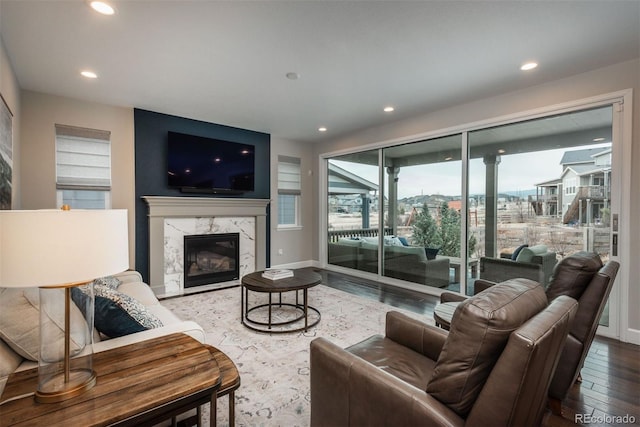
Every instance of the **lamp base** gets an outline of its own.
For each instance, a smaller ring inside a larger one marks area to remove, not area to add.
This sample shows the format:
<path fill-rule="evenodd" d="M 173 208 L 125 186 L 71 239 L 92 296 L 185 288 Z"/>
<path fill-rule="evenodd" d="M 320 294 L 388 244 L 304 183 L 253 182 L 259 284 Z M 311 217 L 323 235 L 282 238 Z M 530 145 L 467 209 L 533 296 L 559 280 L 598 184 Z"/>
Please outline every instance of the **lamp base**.
<path fill-rule="evenodd" d="M 69 371 L 69 380 L 65 382 L 65 376 L 63 372 L 53 375 L 45 380 L 41 381 L 35 394 L 35 400 L 40 403 L 53 403 L 63 401 L 75 397 L 92 388 L 96 383 L 96 373 L 92 370 L 78 369 Z"/>

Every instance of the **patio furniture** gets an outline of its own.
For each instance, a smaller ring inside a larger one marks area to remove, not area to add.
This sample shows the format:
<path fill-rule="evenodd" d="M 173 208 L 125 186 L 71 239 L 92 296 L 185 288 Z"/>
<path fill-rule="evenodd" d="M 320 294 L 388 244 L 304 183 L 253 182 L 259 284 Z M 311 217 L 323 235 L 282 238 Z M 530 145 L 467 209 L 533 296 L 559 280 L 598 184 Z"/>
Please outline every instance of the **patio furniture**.
<path fill-rule="evenodd" d="M 515 278 L 526 278 L 537 281 L 545 286 L 549 281 L 552 272 L 557 262 L 556 253 L 548 251 L 546 245 L 539 245 L 535 246 L 522 248 L 515 260 L 502 258 L 496 258 L 484 257 L 480 258 L 480 278 L 493 282 L 501 282 Z"/>

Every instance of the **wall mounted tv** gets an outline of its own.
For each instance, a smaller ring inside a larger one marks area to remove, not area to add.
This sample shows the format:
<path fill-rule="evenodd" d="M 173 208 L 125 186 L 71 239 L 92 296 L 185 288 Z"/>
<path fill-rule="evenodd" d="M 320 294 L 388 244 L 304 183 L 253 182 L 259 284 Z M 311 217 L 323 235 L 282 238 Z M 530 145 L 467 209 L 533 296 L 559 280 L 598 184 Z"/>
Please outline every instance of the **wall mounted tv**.
<path fill-rule="evenodd" d="M 168 136 L 168 187 L 180 188 L 182 192 L 237 194 L 254 191 L 255 147 L 251 145 L 179 133 L 169 131 Z"/>

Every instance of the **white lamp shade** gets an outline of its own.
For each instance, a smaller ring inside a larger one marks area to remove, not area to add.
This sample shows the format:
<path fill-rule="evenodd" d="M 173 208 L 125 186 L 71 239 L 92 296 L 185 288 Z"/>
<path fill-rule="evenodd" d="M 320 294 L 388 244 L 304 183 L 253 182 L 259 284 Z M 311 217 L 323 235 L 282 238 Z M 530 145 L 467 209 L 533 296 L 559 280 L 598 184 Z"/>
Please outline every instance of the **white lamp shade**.
<path fill-rule="evenodd" d="M 86 282 L 102 277 L 121 272 L 129 268 L 127 210 L 11 210 L 0 212 L 0 287 L 44 287 Z"/>

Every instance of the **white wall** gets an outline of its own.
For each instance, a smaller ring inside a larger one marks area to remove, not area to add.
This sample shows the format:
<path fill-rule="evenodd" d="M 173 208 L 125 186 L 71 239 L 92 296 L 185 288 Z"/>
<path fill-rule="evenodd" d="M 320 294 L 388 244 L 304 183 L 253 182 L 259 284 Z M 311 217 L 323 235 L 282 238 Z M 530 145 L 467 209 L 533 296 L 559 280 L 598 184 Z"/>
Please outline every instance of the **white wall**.
<path fill-rule="evenodd" d="M 312 155 L 312 145 L 302 144 L 272 136 L 271 141 L 271 240 L 270 254 L 272 266 L 284 266 L 295 267 L 308 266 L 313 258 L 313 236 L 318 233 L 313 218 L 312 212 L 317 197 L 313 190 L 314 185 L 317 175 L 313 174 Z M 301 212 L 302 228 L 290 230 L 277 228 L 278 199 L 277 194 L 277 169 L 278 155 L 301 158 Z M 282 255 L 279 254 L 279 249 L 282 249 Z"/>
<path fill-rule="evenodd" d="M 615 92 L 627 89 L 633 89 L 633 140 L 630 154 L 632 167 L 630 171 L 632 188 L 637 188 L 640 182 L 640 144 L 638 136 L 640 132 L 640 59 L 636 59 L 534 87 L 508 93 L 466 104 L 367 129 L 342 137 L 314 144 L 314 158 L 318 159 L 321 154 L 388 141 L 399 139 L 499 117 Z M 640 311 L 635 308 L 636 302 L 640 300 L 640 263 L 634 262 L 628 267 L 629 293 L 622 301 L 627 305 L 624 311 L 628 313 L 627 319 L 629 328 L 627 332 L 637 340 L 640 335 Z M 619 236 L 630 239 L 630 254 L 636 257 L 640 252 L 640 222 L 634 219 L 640 217 L 640 194 L 637 190 L 631 192 L 631 217 L 624 219 L 630 226 L 630 236 Z M 319 196 L 312 213 L 315 229 L 319 230 Z M 319 244 L 315 240 L 313 258 L 319 260 Z M 314 172 L 317 176 L 318 161 L 316 159 Z M 314 192 L 318 195 L 317 181 L 314 186 Z"/>
<path fill-rule="evenodd" d="M 60 124 L 111 131 L 112 169 L 112 209 L 128 209 L 130 266 L 134 266 L 134 213 L 135 206 L 134 145 L 134 125 L 133 108 L 114 107 L 57 96 L 28 91 L 22 91 L 21 161 L 20 174 L 22 201 L 22 209 L 33 209 L 56 208 L 55 161 L 55 124 Z"/>

